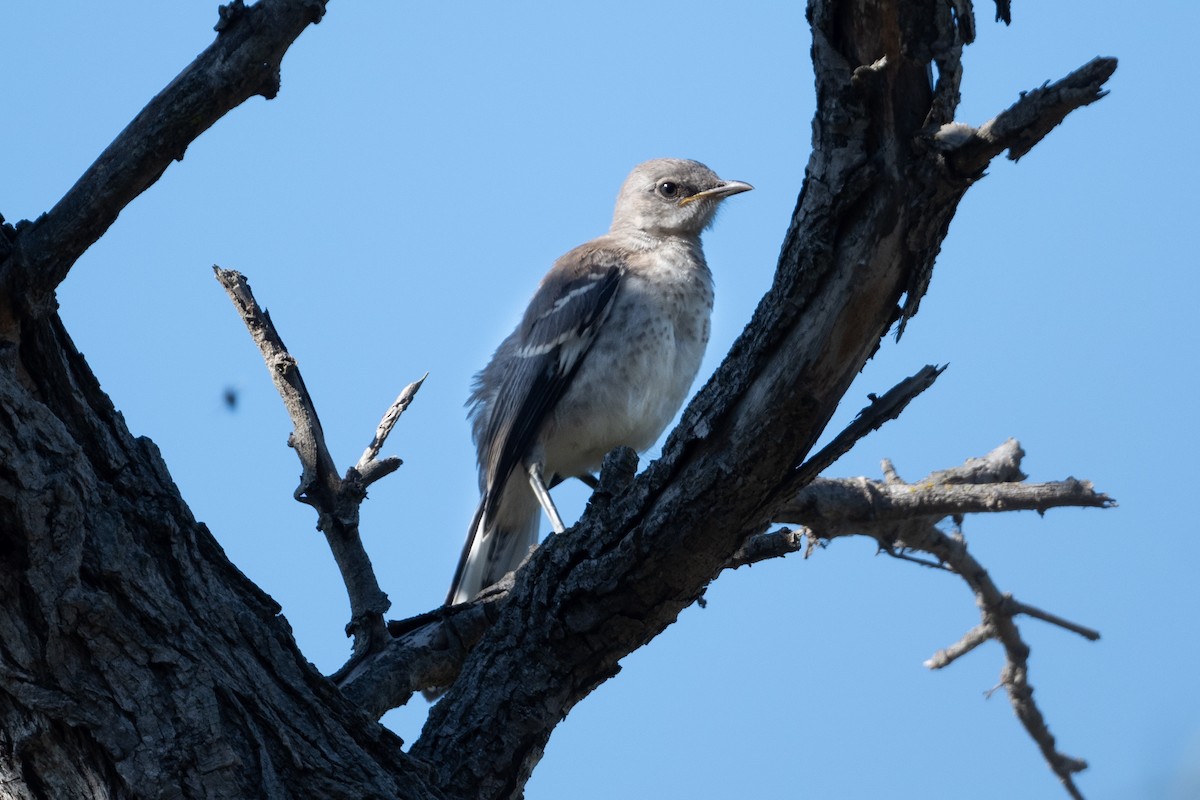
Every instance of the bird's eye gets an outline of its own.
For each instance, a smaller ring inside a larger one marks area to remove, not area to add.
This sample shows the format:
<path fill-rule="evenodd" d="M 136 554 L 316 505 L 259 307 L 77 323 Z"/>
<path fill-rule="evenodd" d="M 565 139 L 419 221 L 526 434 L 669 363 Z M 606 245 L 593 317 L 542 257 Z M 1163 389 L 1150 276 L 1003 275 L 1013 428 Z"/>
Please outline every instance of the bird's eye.
<path fill-rule="evenodd" d="M 679 193 L 679 186 L 675 182 L 669 181 L 664 181 L 659 184 L 658 189 L 659 193 L 664 197 L 669 198 L 675 198 Z"/>

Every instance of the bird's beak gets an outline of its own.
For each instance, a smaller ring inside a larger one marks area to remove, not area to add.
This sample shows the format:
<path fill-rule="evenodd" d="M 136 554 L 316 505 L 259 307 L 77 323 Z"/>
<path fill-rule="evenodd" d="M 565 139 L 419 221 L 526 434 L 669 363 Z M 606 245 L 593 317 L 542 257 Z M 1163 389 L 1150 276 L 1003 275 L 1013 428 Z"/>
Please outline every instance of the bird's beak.
<path fill-rule="evenodd" d="M 754 188 L 751 184 L 739 181 L 732 180 L 723 182 L 712 188 L 699 192 L 680 201 L 681 206 L 706 198 L 722 199 L 732 195 L 752 190 Z"/>

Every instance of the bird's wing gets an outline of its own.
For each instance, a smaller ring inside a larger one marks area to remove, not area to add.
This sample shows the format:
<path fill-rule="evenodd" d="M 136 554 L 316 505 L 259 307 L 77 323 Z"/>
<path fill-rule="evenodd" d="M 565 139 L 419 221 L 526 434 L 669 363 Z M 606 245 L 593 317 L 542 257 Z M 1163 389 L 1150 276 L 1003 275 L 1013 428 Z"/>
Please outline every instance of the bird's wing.
<path fill-rule="evenodd" d="M 490 518 L 497 508 L 505 481 L 531 450 L 544 423 L 570 385 L 611 308 L 623 274 L 623 261 L 617 253 L 593 253 L 589 259 L 564 257 L 544 279 L 512 341 L 501 368 L 480 445 L 480 462 L 487 474 L 485 518 Z"/>

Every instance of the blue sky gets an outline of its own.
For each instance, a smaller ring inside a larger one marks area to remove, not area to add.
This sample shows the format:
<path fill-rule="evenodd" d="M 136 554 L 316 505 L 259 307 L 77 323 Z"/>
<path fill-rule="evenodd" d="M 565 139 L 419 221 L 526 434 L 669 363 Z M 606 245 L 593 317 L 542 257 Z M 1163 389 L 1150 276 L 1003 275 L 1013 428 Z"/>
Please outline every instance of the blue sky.
<path fill-rule="evenodd" d="M 374 488 L 363 512 L 364 537 L 397 618 L 432 608 L 443 598 L 476 499 L 473 454 L 462 408 L 471 374 L 482 366 L 555 256 L 606 229 L 617 187 L 634 163 L 656 156 L 692 157 L 758 188 L 729 202 L 705 244 L 718 283 L 713 338 L 701 377 L 711 373 L 767 286 L 808 157 L 813 95 L 802 3 L 610 3 L 591 6 L 338 3 L 286 55 L 279 98 L 251 100 L 205 133 L 78 263 L 60 292 L 63 318 L 132 430 L 158 442 L 184 495 L 238 565 L 280 602 L 306 655 L 326 673 L 344 662 L 347 600 L 310 509 L 291 500 L 299 465 L 285 443 L 290 425 L 257 353 L 211 273 L 212 263 L 244 271 L 301 365 L 341 469 L 356 459 L 401 386 L 429 370 L 430 378 L 387 446 L 406 466 Z M 979 41 L 967 51 L 960 120 L 978 125 L 1031 89 L 1101 54 L 1122 59 L 1106 100 L 1075 113 L 1019 164 L 999 160 L 961 204 L 920 312 L 899 344 L 889 341 L 863 372 L 832 427 L 925 362 L 951 364 L 935 388 L 828 472 L 877 477 L 883 456 L 910 480 L 1019 438 L 1032 480 L 1086 477 L 1121 501 L 1118 509 L 968 519 L 967 541 L 1005 592 L 1104 632 L 1095 644 L 1032 620 L 1020 625 L 1032 647 L 1030 681 L 1063 751 L 1092 763 L 1078 782 L 1090 799 L 1200 796 L 1199 526 L 1186 502 L 1197 449 L 1194 307 L 1200 288 L 1191 241 L 1198 179 L 1191 60 L 1200 7 L 1186 0 L 1158 3 L 1153 20 L 1117 2 L 1015 3 L 1012 28 L 991 22 L 991 6 L 979 2 Z M 723 576 L 710 588 L 707 609 L 692 608 L 559 726 L 526 792 L 529 799 L 617 797 L 1054 798 L 1064 796 L 1000 693 L 985 700 L 1003 662 L 994 644 L 935 674 L 920 663 L 978 622 L 972 599 L 960 581 L 875 555 L 868 541 L 840 541 L 808 560 L 786 559 Z M 214 3 L 13 4 L 5 10 L 6 113 L 0 123 L 0 210 L 11 222 L 47 210 L 144 104 L 213 39 Z M 426 712 L 421 701 L 384 719 L 404 738 L 415 739 Z M 577 515 L 586 496 L 576 489 L 559 498 L 566 515 Z M 222 406 L 226 386 L 240 393 L 236 414 Z"/>

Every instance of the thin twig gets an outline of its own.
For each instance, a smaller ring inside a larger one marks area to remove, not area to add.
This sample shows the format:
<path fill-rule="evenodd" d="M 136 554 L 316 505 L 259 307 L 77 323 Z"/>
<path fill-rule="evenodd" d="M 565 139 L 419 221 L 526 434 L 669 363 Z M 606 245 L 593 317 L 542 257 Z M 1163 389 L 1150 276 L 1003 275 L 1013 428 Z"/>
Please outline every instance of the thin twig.
<path fill-rule="evenodd" d="M 1014 614 L 1021 614 L 1039 619 L 1077 634 L 1091 641 L 1098 641 L 1101 637 L 1100 631 L 1067 620 L 1062 617 L 1027 604 L 1017 600 L 1010 595 L 1006 595 L 1008 606 Z"/>
<path fill-rule="evenodd" d="M 399 418 L 408 407 L 428 376 L 428 371 L 422 377 L 406 386 L 385 413 L 378 426 L 372 441 L 364 451 L 355 467 L 360 473 L 366 471 L 370 462 L 375 460 Z"/>
<path fill-rule="evenodd" d="M 890 546 L 881 545 L 879 551 L 895 559 L 909 562 L 926 568 L 953 572 L 953 569 L 943 563 L 926 560 L 909 554 L 902 549 L 897 549 Z"/>
<path fill-rule="evenodd" d="M 931 386 L 946 368 L 927 364 L 917 373 L 907 378 L 880 396 L 869 395 L 870 404 L 862 409 L 853 421 L 828 444 L 797 467 L 782 491 L 786 494 L 790 494 L 808 483 L 848 451 L 858 441 L 890 420 L 895 419 L 912 400 Z"/>
<path fill-rule="evenodd" d="M 956 643 L 933 654 L 923 665 L 930 669 L 940 669 L 947 666 L 957 659 L 994 637 L 994 632 L 990 625 L 980 624 L 969 631 Z"/>

